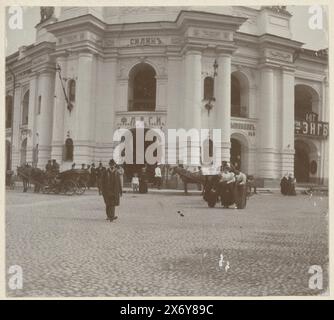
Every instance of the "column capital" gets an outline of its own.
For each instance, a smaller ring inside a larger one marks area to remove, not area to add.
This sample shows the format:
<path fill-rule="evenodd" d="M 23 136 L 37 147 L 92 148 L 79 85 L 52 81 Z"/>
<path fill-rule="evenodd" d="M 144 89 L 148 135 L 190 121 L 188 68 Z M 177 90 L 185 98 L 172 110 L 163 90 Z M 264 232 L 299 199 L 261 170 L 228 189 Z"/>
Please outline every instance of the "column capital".
<path fill-rule="evenodd" d="M 222 52 L 218 52 L 217 55 L 218 58 L 231 58 L 231 53 L 220 51 Z"/>
<path fill-rule="evenodd" d="M 215 49 L 216 54 L 219 56 L 230 56 L 235 52 L 238 47 L 233 43 L 235 42 L 230 42 L 225 45 L 221 46 L 217 46 Z"/>
<path fill-rule="evenodd" d="M 291 67 L 283 66 L 281 68 L 283 74 L 289 74 L 293 75 L 295 72 L 295 68 Z"/>
<path fill-rule="evenodd" d="M 201 55 L 203 50 L 207 47 L 205 45 L 197 44 L 186 44 L 181 51 L 181 54 L 183 55 L 192 54 L 196 54 Z"/>
<path fill-rule="evenodd" d="M 39 76 L 39 72 L 37 71 L 32 71 L 30 75 L 29 76 L 29 80 L 36 80 Z"/>
<path fill-rule="evenodd" d="M 259 68 L 261 72 L 273 72 L 273 71 L 275 67 L 270 65 L 264 64 L 262 64 L 258 66 L 258 70 Z"/>
<path fill-rule="evenodd" d="M 82 51 L 78 52 L 78 57 L 80 58 L 84 57 L 91 58 L 95 55 L 94 54 L 93 52 L 89 50 L 84 50 L 86 51 Z"/>

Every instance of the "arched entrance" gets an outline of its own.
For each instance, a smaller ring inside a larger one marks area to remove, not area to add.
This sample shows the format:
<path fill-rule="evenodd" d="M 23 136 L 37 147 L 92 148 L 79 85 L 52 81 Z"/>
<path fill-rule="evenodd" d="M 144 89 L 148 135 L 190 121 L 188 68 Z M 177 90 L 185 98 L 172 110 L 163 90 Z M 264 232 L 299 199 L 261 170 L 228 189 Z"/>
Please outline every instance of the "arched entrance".
<path fill-rule="evenodd" d="M 295 148 L 294 169 L 294 174 L 297 181 L 298 182 L 309 182 L 309 162 L 310 164 L 308 152 L 303 146 L 296 146 Z"/>
<path fill-rule="evenodd" d="M 230 156 L 230 160 L 231 166 L 232 164 L 234 168 L 242 170 L 241 169 L 241 158 L 242 148 L 241 144 L 237 139 L 231 138 L 231 143 Z"/>
<path fill-rule="evenodd" d="M 154 173 L 156 164 L 151 164 L 147 163 L 145 156 L 146 151 L 148 147 L 152 144 L 156 142 L 156 137 L 153 138 L 153 141 L 145 141 L 145 136 L 149 128 L 134 128 L 130 130 L 133 138 L 128 139 L 122 138 L 121 141 L 129 141 L 131 145 L 126 147 L 126 150 L 132 150 L 133 162 L 132 164 L 124 162 L 124 170 L 126 182 L 130 182 L 134 174 L 136 173 L 140 175 L 142 168 L 146 166 L 146 171 L 149 182 L 153 182 L 154 178 Z M 143 148 L 137 146 L 137 134 L 140 138 L 141 135 L 144 139 Z M 153 156 L 157 156 L 157 150 L 153 151 Z M 124 149 L 120 157 L 125 157 Z M 132 141 L 129 140 L 132 139 Z"/>
<path fill-rule="evenodd" d="M 319 175 L 318 160 L 317 141 L 311 136 L 299 134 L 296 135 L 295 146 L 294 169 L 294 174 L 297 181 L 299 183 L 317 182 Z M 295 97 L 294 110 L 295 120 L 300 121 L 309 121 L 309 115 L 311 115 L 317 119 L 319 115 L 319 95 L 315 89 L 309 85 L 297 84 L 295 87 Z"/>
<path fill-rule="evenodd" d="M 295 143 L 295 147 L 294 170 L 294 174 L 296 179 L 298 183 L 302 183 L 313 182 L 316 180 L 316 176 L 318 176 L 318 172 L 317 161 L 318 156 L 317 149 L 313 143 L 309 141 L 296 139 Z"/>
<path fill-rule="evenodd" d="M 243 134 L 235 132 L 231 136 L 230 162 L 235 168 L 240 170 L 245 173 L 248 173 L 249 165 L 248 143 L 247 139 Z"/>
<path fill-rule="evenodd" d="M 128 111 L 154 111 L 156 104 L 156 73 L 153 67 L 146 63 L 140 63 L 133 67 L 129 74 L 128 102 Z"/>
<path fill-rule="evenodd" d="M 20 164 L 23 165 L 26 163 L 27 147 L 27 138 L 26 138 L 22 141 L 21 148 L 21 153 L 20 160 Z"/>

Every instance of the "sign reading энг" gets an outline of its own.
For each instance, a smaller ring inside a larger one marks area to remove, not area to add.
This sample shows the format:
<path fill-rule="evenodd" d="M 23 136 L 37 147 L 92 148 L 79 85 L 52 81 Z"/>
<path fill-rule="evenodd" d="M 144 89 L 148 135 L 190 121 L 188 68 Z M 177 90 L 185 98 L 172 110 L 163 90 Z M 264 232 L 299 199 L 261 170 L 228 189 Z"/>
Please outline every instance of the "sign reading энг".
<path fill-rule="evenodd" d="M 327 138 L 328 136 L 329 130 L 329 126 L 328 122 L 326 122 L 318 121 L 318 116 L 316 113 L 310 112 L 311 113 L 306 113 L 305 118 L 305 120 L 296 120 L 295 123 L 295 134 L 298 135 L 308 136 L 322 138 Z"/>
<path fill-rule="evenodd" d="M 133 46 L 145 46 L 158 45 L 162 44 L 162 40 L 158 37 L 142 37 L 138 38 L 131 38 L 130 41 L 130 45 Z"/>

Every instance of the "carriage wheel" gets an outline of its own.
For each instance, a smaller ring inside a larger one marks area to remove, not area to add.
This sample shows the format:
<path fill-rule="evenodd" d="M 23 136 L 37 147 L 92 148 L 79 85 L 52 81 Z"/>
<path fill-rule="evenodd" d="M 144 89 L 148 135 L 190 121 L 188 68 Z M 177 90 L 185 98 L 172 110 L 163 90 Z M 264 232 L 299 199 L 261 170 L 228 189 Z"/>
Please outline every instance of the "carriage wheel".
<path fill-rule="evenodd" d="M 75 193 L 78 195 L 82 195 L 86 190 L 86 186 L 82 184 L 78 183 L 77 182 L 76 187 Z"/>
<path fill-rule="evenodd" d="M 216 203 L 216 201 L 208 201 L 208 206 L 211 208 L 215 207 Z"/>
<path fill-rule="evenodd" d="M 42 187 L 42 192 L 45 194 L 49 194 L 51 191 L 50 186 L 46 185 Z"/>
<path fill-rule="evenodd" d="M 73 181 L 69 180 L 63 183 L 62 190 L 65 195 L 67 195 L 72 196 L 76 191 L 77 187 L 75 183 Z"/>

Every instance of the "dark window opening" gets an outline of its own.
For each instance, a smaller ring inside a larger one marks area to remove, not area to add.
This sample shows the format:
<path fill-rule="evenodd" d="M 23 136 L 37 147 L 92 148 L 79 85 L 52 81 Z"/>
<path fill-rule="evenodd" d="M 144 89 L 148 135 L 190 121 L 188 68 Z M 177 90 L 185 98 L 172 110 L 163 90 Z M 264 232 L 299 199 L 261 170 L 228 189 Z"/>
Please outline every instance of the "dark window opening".
<path fill-rule="evenodd" d="M 6 128 L 11 128 L 12 124 L 13 110 L 13 101 L 12 96 L 6 96 L 6 118 L 5 122 Z"/>
<path fill-rule="evenodd" d="M 25 94 L 23 99 L 22 106 L 22 125 L 26 125 L 28 124 L 29 108 L 29 89 Z"/>
<path fill-rule="evenodd" d="M 214 79 L 211 77 L 206 77 L 204 80 L 204 100 L 210 100 L 214 98 Z"/>
<path fill-rule="evenodd" d="M 295 118 L 297 120 L 305 120 L 305 118 L 306 114 L 312 112 L 313 108 L 314 98 L 310 90 L 310 89 L 303 85 L 298 85 L 296 86 L 295 87 L 295 104 L 294 102 Z"/>
<path fill-rule="evenodd" d="M 37 114 L 40 114 L 41 112 L 41 104 L 42 98 L 40 95 L 38 98 L 38 107 Z"/>
<path fill-rule="evenodd" d="M 74 103 L 76 98 L 76 84 L 75 79 L 74 81 L 73 79 L 69 81 L 68 88 L 68 98 L 71 103 Z"/>
<path fill-rule="evenodd" d="M 134 67 L 130 74 L 129 85 L 129 96 L 128 107 L 129 111 L 155 111 L 156 95 L 156 74 L 154 69 L 150 65 L 142 63 Z"/>
<path fill-rule="evenodd" d="M 67 138 L 69 139 L 66 139 L 64 149 L 64 161 L 73 161 L 73 152 L 74 148 L 73 141 L 71 138 Z"/>
<path fill-rule="evenodd" d="M 236 117 L 241 117 L 241 89 L 239 80 L 233 75 L 231 75 L 231 116 Z"/>

